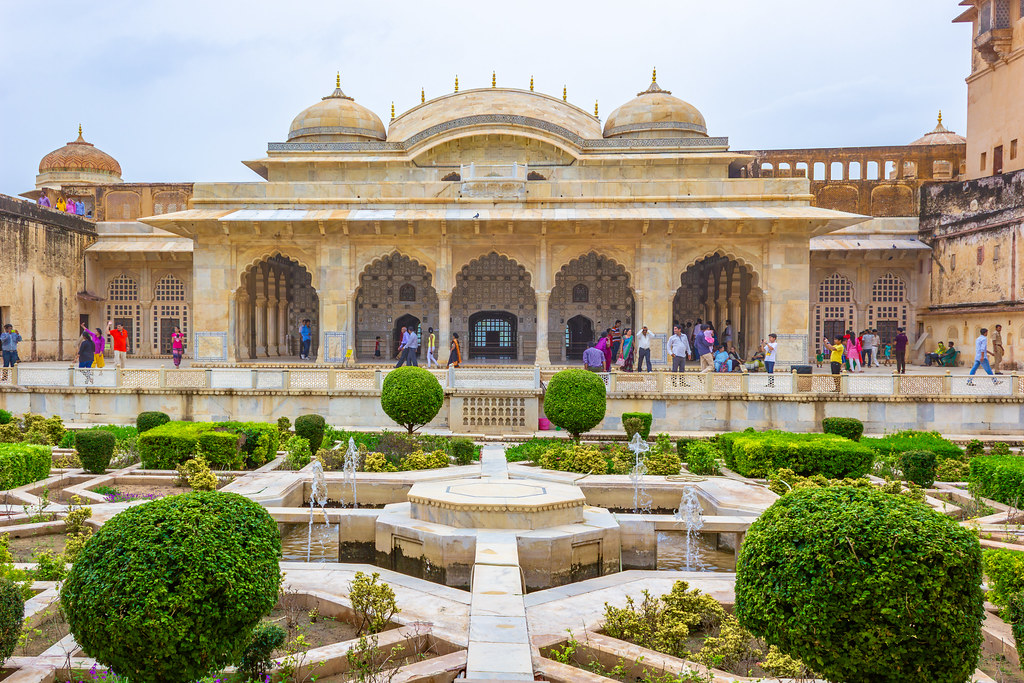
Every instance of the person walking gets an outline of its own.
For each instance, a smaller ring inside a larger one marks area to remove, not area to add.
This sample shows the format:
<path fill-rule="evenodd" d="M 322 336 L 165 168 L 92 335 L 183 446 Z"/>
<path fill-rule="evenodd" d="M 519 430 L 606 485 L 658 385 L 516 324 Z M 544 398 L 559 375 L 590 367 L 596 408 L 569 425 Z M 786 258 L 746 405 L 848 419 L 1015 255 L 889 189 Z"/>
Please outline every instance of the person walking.
<path fill-rule="evenodd" d="M 645 324 L 636 336 L 637 357 L 636 368 L 638 372 L 643 371 L 643 364 L 646 359 L 646 372 L 652 372 L 652 367 L 650 358 L 651 352 L 650 345 L 652 336 Z"/>
<path fill-rule="evenodd" d="M 583 353 L 582 361 L 585 369 L 595 373 L 600 373 L 604 371 L 605 363 L 605 355 L 603 350 L 597 348 L 597 343 L 590 342 L 587 349 Z M 603 336 L 601 342 L 606 338 Z"/>
<path fill-rule="evenodd" d="M 863 372 L 861 361 L 861 348 L 859 344 L 859 339 L 854 335 L 847 338 L 846 343 L 846 352 L 850 365 L 851 372 Z"/>
<path fill-rule="evenodd" d="M 671 372 L 676 373 L 681 372 L 685 372 L 687 356 L 690 352 L 690 346 L 687 337 L 682 334 L 681 326 L 677 325 L 673 327 L 673 335 L 669 338 L 668 345 L 668 350 L 672 361 Z M 702 361 L 702 371 L 703 369 L 703 359 Z"/>
<path fill-rule="evenodd" d="M 777 335 L 774 333 L 769 334 L 768 341 L 761 340 L 760 348 L 764 355 L 764 362 L 767 374 L 773 374 L 776 361 L 777 343 Z"/>
<path fill-rule="evenodd" d="M 633 372 L 633 356 L 634 336 L 631 328 L 627 327 L 624 331 L 622 345 L 618 360 L 622 361 L 620 365 L 624 372 Z"/>
<path fill-rule="evenodd" d="M 450 346 L 450 353 L 448 361 L 448 367 L 459 367 L 461 363 L 461 346 L 458 333 L 452 333 L 452 340 Z"/>
<path fill-rule="evenodd" d="M 845 347 L 841 338 L 837 336 L 832 343 L 826 336 L 823 339 L 824 346 L 830 350 L 830 367 L 832 376 L 841 374 L 843 363 L 843 356 L 845 351 Z"/>
<path fill-rule="evenodd" d="M 95 347 L 93 367 L 96 368 L 105 368 L 105 363 L 104 353 L 106 341 L 104 334 L 100 328 L 96 328 L 94 334 L 92 335 Z"/>
<path fill-rule="evenodd" d="M 175 327 L 171 336 L 171 347 L 173 364 L 176 369 L 180 367 L 182 357 L 184 348 L 184 336 L 179 327 Z"/>
<path fill-rule="evenodd" d="M 989 330 L 983 327 L 975 341 L 975 346 L 976 352 L 975 359 L 969 374 L 973 378 L 968 380 L 967 385 L 974 386 L 973 377 L 980 366 L 989 375 L 994 375 L 988 360 L 989 355 L 995 356 L 994 352 L 988 349 L 988 345 L 989 341 L 988 336 Z M 1001 381 L 993 379 L 994 384 L 1001 384 Z"/>
<path fill-rule="evenodd" d="M 375 340 L 374 357 L 377 359 L 381 358 L 381 337 L 376 335 Z"/>
<path fill-rule="evenodd" d="M 868 368 L 872 366 L 875 353 L 876 338 L 873 334 L 871 329 L 867 329 L 862 336 L 862 359 L 863 367 Z"/>
<path fill-rule="evenodd" d="M 894 350 L 896 355 L 897 374 L 906 374 L 906 351 L 909 340 L 905 332 L 904 328 L 898 328 L 894 346 Z"/>
<path fill-rule="evenodd" d="M 621 347 L 623 338 L 621 326 L 622 320 L 616 320 L 614 326 L 610 329 L 611 337 L 611 345 L 610 347 L 612 359 L 617 360 L 619 356 L 619 351 Z"/>
<path fill-rule="evenodd" d="M 408 342 L 408 328 L 403 326 L 400 333 L 399 346 L 396 352 L 396 357 L 399 361 L 395 366 L 396 369 L 407 363 L 407 355 L 406 351 Z"/>
<path fill-rule="evenodd" d="M 418 351 L 420 343 L 419 337 L 415 329 L 410 327 L 408 330 L 408 341 L 406 345 L 406 352 L 407 356 L 406 363 L 407 366 L 418 366 Z"/>
<path fill-rule="evenodd" d="M 733 328 L 731 320 L 726 319 L 725 328 L 723 332 L 723 348 L 727 349 L 733 341 Z"/>
<path fill-rule="evenodd" d="M 83 325 L 81 336 L 77 354 L 78 356 L 78 366 L 82 371 L 87 383 L 91 384 L 94 383 L 93 375 L 90 369 L 94 363 L 95 345 L 90 330 Z"/>
<path fill-rule="evenodd" d="M 17 345 L 23 339 L 18 332 L 11 324 L 6 324 L 2 333 L 0 333 L 0 349 L 2 347 L 3 367 L 14 367 L 18 360 L 17 353 Z"/>
<path fill-rule="evenodd" d="M 714 367 L 713 346 L 714 348 L 714 335 L 710 324 L 702 327 L 701 331 L 695 334 L 695 353 L 700 361 L 700 372 L 713 371 Z"/>
<path fill-rule="evenodd" d="M 436 357 L 437 348 L 436 345 L 436 336 L 432 327 L 428 327 L 427 354 L 427 367 L 439 367 Z"/>
<path fill-rule="evenodd" d="M 990 340 L 994 357 L 994 370 L 995 374 L 1002 374 L 1000 370 L 1001 364 L 1004 354 L 1004 350 L 1001 332 L 1002 328 L 1001 324 L 996 324 Z"/>
<path fill-rule="evenodd" d="M 111 320 L 108 320 L 107 326 L 108 332 L 112 340 L 114 363 L 117 368 L 125 369 L 128 333 L 120 323 L 115 326 Z"/>
<path fill-rule="evenodd" d="M 300 328 L 300 336 L 301 340 L 300 347 L 300 359 L 305 360 L 309 360 L 311 345 L 311 334 L 310 319 L 304 319 Z"/>

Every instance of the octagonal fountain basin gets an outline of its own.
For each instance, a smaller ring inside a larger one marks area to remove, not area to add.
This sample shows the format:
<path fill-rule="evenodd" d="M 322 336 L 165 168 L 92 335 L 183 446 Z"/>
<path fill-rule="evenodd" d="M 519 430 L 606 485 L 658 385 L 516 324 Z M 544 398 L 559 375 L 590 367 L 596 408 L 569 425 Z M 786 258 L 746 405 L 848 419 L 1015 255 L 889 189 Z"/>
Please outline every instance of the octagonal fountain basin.
<path fill-rule="evenodd" d="M 462 529 L 527 529 L 534 530 L 562 525 L 583 523 L 586 498 L 578 487 L 558 483 L 494 480 L 460 480 L 458 481 L 417 483 L 411 487 L 407 497 L 411 505 L 411 516 L 416 519 Z"/>

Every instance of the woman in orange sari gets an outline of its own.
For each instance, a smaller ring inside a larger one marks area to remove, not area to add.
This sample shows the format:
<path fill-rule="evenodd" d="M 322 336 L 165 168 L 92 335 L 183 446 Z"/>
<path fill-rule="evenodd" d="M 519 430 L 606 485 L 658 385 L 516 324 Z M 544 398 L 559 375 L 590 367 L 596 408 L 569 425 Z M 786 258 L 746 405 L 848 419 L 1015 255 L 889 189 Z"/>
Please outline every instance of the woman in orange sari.
<path fill-rule="evenodd" d="M 458 333 L 453 333 L 452 336 L 450 355 L 448 361 L 448 367 L 460 367 L 461 361 L 461 347 Z"/>

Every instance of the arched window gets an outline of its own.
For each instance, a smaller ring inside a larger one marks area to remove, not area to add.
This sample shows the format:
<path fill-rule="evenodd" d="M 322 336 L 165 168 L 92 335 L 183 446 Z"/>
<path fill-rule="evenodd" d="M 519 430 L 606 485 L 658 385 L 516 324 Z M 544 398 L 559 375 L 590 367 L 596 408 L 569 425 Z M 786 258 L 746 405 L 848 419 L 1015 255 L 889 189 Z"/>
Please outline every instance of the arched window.
<path fill-rule="evenodd" d="M 157 352 L 164 355 L 171 354 L 171 339 L 174 328 L 180 328 L 187 340 L 189 333 L 189 315 L 184 282 L 174 275 L 166 275 L 158 281 L 154 288 L 154 302 L 152 314 L 153 344 Z"/>
<path fill-rule="evenodd" d="M 416 298 L 416 292 L 415 287 L 411 284 L 402 284 L 399 289 L 399 301 L 404 302 L 415 302 Z"/>
<path fill-rule="evenodd" d="M 517 359 L 518 351 L 517 343 L 518 321 L 516 316 L 506 311 L 483 311 L 472 314 L 469 319 L 470 336 L 469 343 L 469 358 Z"/>
<path fill-rule="evenodd" d="M 905 301 L 906 293 L 906 288 L 903 280 L 892 273 L 887 273 L 875 281 L 872 287 L 872 301 L 878 303 L 901 303 Z"/>
<path fill-rule="evenodd" d="M 848 303 L 852 301 L 853 289 L 851 281 L 838 273 L 834 273 L 819 284 L 819 303 Z"/>
<path fill-rule="evenodd" d="M 116 325 L 121 324 L 129 333 L 129 344 L 128 351 L 133 353 L 137 351 L 141 343 L 141 333 L 142 329 L 141 308 L 139 301 L 139 289 L 137 281 L 126 275 L 122 274 L 112 279 L 108 285 L 108 302 L 106 306 L 107 319 L 112 321 Z"/>
<path fill-rule="evenodd" d="M 138 294 L 138 285 L 136 281 L 127 275 L 119 275 L 110 281 L 108 288 L 108 299 L 112 301 L 137 301 L 139 297 Z"/>
<path fill-rule="evenodd" d="M 814 318 L 816 339 L 826 336 L 831 339 L 843 334 L 846 330 L 852 327 L 854 322 L 853 291 L 853 287 L 850 280 L 838 273 L 834 273 L 819 283 L 818 301 L 814 308 Z"/>
<path fill-rule="evenodd" d="M 589 289 L 587 285 L 583 284 L 578 284 L 573 287 L 572 294 L 572 299 L 573 303 L 589 303 Z"/>
<path fill-rule="evenodd" d="M 167 275 L 158 282 L 155 288 L 154 297 L 156 301 L 185 301 L 185 284 L 178 278 L 172 275 Z"/>

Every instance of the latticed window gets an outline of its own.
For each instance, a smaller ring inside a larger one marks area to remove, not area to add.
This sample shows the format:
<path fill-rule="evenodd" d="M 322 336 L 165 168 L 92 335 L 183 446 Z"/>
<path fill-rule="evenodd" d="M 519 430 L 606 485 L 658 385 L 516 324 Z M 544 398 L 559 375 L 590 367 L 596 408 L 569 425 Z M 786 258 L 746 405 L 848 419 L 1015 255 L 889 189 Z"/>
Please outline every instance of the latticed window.
<path fill-rule="evenodd" d="M 137 301 L 139 297 L 138 286 L 137 282 L 133 279 L 125 275 L 121 275 L 114 278 L 110 283 L 108 287 L 108 300 L 113 301 Z"/>
<path fill-rule="evenodd" d="M 414 302 L 416 299 L 416 291 L 414 286 L 410 284 L 402 284 L 399 289 L 399 301 L 406 302 Z"/>
<path fill-rule="evenodd" d="M 887 273 L 874 282 L 872 289 L 872 302 L 884 302 L 901 303 L 905 301 L 906 295 L 906 288 L 903 280 L 891 273 Z"/>
<path fill-rule="evenodd" d="M 157 284 L 155 288 L 155 301 L 185 301 L 185 284 L 178 278 L 172 275 L 168 275 L 161 279 Z"/>
<path fill-rule="evenodd" d="M 830 276 L 821 282 L 819 289 L 819 297 L 818 301 L 821 303 L 848 303 L 852 301 L 853 293 L 853 287 L 851 282 L 845 277 L 837 273 L 835 273 Z"/>
<path fill-rule="evenodd" d="M 573 303 L 585 303 L 589 302 L 589 288 L 584 284 L 578 284 L 573 287 L 572 294 L 572 299 Z"/>
<path fill-rule="evenodd" d="M 1010 28 L 1010 0 L 995 0 L 994 11 L 994 28 L 999 29 Z"/>

